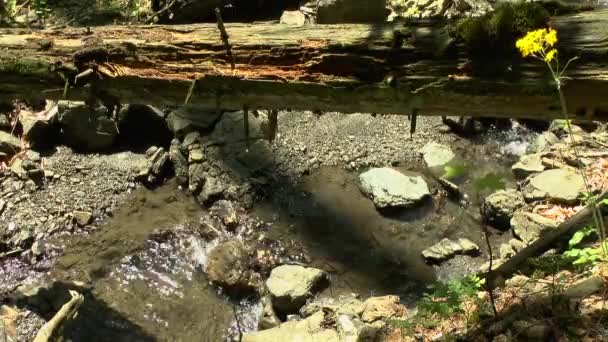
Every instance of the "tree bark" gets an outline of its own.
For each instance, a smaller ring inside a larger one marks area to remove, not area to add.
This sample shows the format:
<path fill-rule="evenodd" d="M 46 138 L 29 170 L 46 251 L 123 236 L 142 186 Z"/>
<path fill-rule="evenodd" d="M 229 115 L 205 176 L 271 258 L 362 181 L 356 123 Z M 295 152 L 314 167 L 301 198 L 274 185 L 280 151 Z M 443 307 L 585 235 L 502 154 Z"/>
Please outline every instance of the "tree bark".
<path fill-rule="evenodd" d="M 419 115 L 462 115 L 484 117 L 513 117 L 539 119 L 560 118 L 559 100 L 545 66 L 536 61 L 526 61 L 516 74 L 503 78 L 485 78 L 466 76 L 462 71 L 466 61 L 466 50 L 459 44 L 451 56 L 437 56 L 436 36 L 445 29 L 445 22 L 421 21 L 406 26 L 402 24 L 289 26 L 278 24 L 226 24 L 236 64 L 236 75 L 232 74 L 216 24 L 169 26 L 115 26 L 46 30 L 0 29 L 0 99 L 37 96 L 53 99 L 63 98 L 65 83 L 58 73 L 48 69 L 64 69 L 72 80 L 76 65 L 79 72 L 93 59 L 102 71 L 102 79 L 86 86 L 70 84 L 66 98 L 81 100 L 90 97 L 91 90 L 124 103 L 142 103 L 173 106 L 183 104 L 193 79 L 198 79 L 189 101 L 190 105 L 234 109 L 245 107 L 254 108 L 335 111 L 347 113 L 366 112 L 389 114 L 409 114 L 416 109 Z M 578 119 L 608 120 L 608 75 L 603 60 L 608 52 L 608 11 L 604 10 L 554 18 L 552 25 L 559 30 L 561 54 L 580 57 L 567 72 L 572 79 L 564 86 L 568 104 Z M 400 45 L 402 34 L 413 36 Z"/>

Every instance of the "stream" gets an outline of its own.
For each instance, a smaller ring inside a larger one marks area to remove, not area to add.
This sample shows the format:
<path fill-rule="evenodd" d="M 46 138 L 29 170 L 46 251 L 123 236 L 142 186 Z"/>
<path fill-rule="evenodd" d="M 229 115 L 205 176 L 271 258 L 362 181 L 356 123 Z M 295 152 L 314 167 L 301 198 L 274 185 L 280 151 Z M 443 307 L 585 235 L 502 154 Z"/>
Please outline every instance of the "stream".
<path fill-rule="evenodd" d="M 358 188 L 358 173 L 335 167 L 323 167 L 302 178 L 298 184 L 271 184 L 271 195 L 254 205 L 249 214 L 266 223 L 268 238 L 292 243 L 301 247 L 311 265 L 329 272 L 331 285 L 318 296 L 333 296 L 356 293 L 365 298 L 373 295 L 398 294 L 404 303 L 411 306 L 430 284 L 437 280 L 443 281 L 476 271 L 486 260 L 487 254 L 479 223 L 479 211 L 474 186 L 475 180 L 490 172 L 503 175 L 506 186 L 515 186 L 509 169 L 516 155 L 524 150 L 527 143 L 516 133 L 494 134 L 483 143 L 472 144 L 457 150 L 454 165 L 465 165 L 466 173 L 455 181 L 469 197 L 467 203 L 442 197 L 439 185 L 432 175 L 442 176 L 443 170 L 427 170 L 421 162 L 394 166 L 404 173 L 422 173 L 434 194 L 433 198 L 415 208 L 380 214 Z M 179 190 L 173 180 L 154 190 L 138 188 L 107 222 L 90 235 L 61 237 L 52 243 L 65 251 L 48 273 L 56 289 L 73 286 L 73 281 L 84 281 L 86 289 L 85 303 L 69 331 L 73 341 L 207 341 L 238 340 L 239 331 L 243 332 L 255 330 L 262 311 L 262 305 L 254 300 L 232 301 L 220 289 L 210 284 L 203 271 L 207 255 L 213 244 L 191 234 L 188 227 L 197 225 L 207 213 L 187 192 Z M 427 265 L 420 252 L 445 237 L 452 238 L 466 237 L 479 245 L 482 251 L 481 257 L 458 256 L 440 266 Z M 497 246 L 511 237 L 493 231 L 491 243 Z"/>

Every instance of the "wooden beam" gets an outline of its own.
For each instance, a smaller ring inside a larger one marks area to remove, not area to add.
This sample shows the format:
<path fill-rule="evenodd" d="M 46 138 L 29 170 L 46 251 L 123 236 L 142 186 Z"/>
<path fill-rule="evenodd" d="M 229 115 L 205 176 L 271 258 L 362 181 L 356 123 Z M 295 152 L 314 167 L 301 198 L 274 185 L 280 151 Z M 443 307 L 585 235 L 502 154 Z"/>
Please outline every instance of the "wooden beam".
<path fill-rule="evenodd" d="M 0 30 L 0 99 L 37 96 L 53 99 L 63 98 L 64 82 L 57 72 L 48 72 L 59 64 L 67 69 L 82 68 L 79 58 L 95 47 L 103 47 L 102 62 L 111 62 L 104 69 L 103 79 L 95 82 L 95 90 L 124 103 L 142 103 L 173 106 L 183 104 L 193 79 L 199 79 L 188 104 L 214 108 L 218 102 L 226 109 L 255 108 L 335 111 L 347 113 L 366 112 L 389 114 L 410 114 L 415 108 L 419 115 L 466 115 L 482 117 L 510 117 L 547 119 L 560 117 L 559 103 L 547 71 L 543 65 L 532 62 L 521 66 L 521 74 L 509 79 L 495 79 L 464 76 L 462 70 L 466 62 L 466 54 L 462 46 L 457 46 L 457 53 L 448 57 L 437 56 L 435 39 L 446 23 L 424 21 L 405 26 L 401 24 L 292 26 L 273 24 L 226 24 L 236 63 L 236 75 L 232 75 L 217 28 L 214 24 L 167 26 L 112 26 L 93 28 L 90 32 L 82 28 L 43 31 L 10 29 Z M 608 48 L 608 10 L 554 18 L 553 24 L 559 31 L 561 48 L 566 55 L 582 57 L 569 70 L 568 75 L 572 78 L 565 87 L 569 109 L 581 119 L 608 120 L 608 73 L 604 64 Z M 81 100 L 91 96 L 89 86 L 70 85 L 67 98 Z M 395 49 L 397 35 L 411 37 Z M 395 82 L 382 81 L 394 76 Z"/>

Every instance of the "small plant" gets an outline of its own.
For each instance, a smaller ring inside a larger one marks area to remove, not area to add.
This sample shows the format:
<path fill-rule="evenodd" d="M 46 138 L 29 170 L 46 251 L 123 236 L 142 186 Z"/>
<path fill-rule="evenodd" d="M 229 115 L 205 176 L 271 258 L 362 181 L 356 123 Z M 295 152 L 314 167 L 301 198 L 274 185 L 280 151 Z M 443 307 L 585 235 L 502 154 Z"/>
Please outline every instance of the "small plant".
<path fill-rule="evenodd" d="M 51 11 L 48 5 L 48 4 L 47 0 L 34 0 L 33 2 L 33 6 L 36 14 L 40 20 L 41 24 L 44 26 L 47 18 Z"/>
<path fill-rule="evenodd" d="M 470 276 L 459 280 L 454 280 L 447 283 L 440 283 L 432 287 L 432 292 L 425 294 L 418 304 L 419 310 L 427 313 L 436 314 L 444 318 L 449 317 L 455 313 L 464 313 L 464 309 L 462 305 L 463 301 L 476 297 L 478 291 L 482 288 L 485 283 L 485 279 L 482 279 L 476 276 Z"/>
<path fill-rule="evenodd" d="M 598 230 L 594 227 L 589 225 L 578 231 L 573 235 L 569 241 L 568 248 L 563 254 L 562 257 L 573 265 L 580 268 L 584 269 L 600 261 L 604 261 L 608 260 L 603 256 L 602 247 L 587 247 L 581 248 L 580 245 L 586 238 L 595 235 Z M 607 241 L 602 243 L 606 245 Z"/>

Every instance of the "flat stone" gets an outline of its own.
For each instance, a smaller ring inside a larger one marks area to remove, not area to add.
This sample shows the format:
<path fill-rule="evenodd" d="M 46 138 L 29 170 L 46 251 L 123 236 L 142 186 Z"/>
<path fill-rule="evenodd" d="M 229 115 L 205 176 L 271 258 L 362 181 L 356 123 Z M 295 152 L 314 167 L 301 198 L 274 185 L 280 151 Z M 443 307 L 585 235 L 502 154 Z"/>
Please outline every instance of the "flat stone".
<path fill-rule="evenodd" d="M 364 309 L 361 318 L 363 322 L 367 322 L 369 323 L 380 320 L 386 320 L 394 317 L 398 317 L 402 316 L 406 313 L 407 309 L 401 304 L 398 296 L 388 295 L 387 296 L 371 297 L 366 300 L 364 304 Z"/>
<path fill-rule="evenodd" d="M 79 226 L 84 226 L 88 224 L 92 221 L 93 216 L 91 212 L 83 211 L 73 211 L 73 216 L 76 222 Z"/>
<path fill-rule="evenodd" d="M 541 172 L 545 170 L 545 167 L 542 163 L 542 155 L 539 153 L 535 153 L 537 154 L 524 155 L 520 157 L 519 161 L 512 166 L 512 171 L 514 175 L 518 178 L 522 179 L 527 177 L 532 174 Z"/>
<path fill-rule="evenodd" d="M 521 239 L 524 243 L 529 244 L 531 243 L 541 236 L 544 231 L 548 229 L 554 229 L 558 226 L 557 222 L 537 214 L 520 211 L 516 212 L 511 220 L 511 225 L 513 228 L 514 235 Z"/>
<path fill-rule="evenodd" d="M 327 276 L 323 270 L 295 265 L 282 265 L 273 269 L 266 283 L 274 308 L 278 313 L 285 314 L 296 313 L 305 303 L 307 299 L 311 298 L 323 279 Z"/>
<path fill-rule="evenodd" d="M 434 262 L 439 262 L 450 258 L 457 254 L 478 254 L 480 250 L 476 244 L 469 240 L 464 238 L 460 238 L 457 240 L 452 240 L 445 238 L 433 246 L 432 246 L 422 251 L 422 255 L 427 261 Z"/>
<path fill-rule="evenodd" d="M 431 141 L 426 144 L 419 152 L 423 155 L 423 158 L 427 166 L 431 168 L 433 167 L 442 166 L 450 162 L 455 156 L 451 149 L 447 146 L 436 143 Z"/>
<path fill-rule="evenodd" d="M 407 176 L 392 168 L 385 167 L 372 169 L 364 173 L 359 176 L 360 188 L 362 192 L 372 199 L 377 208 L 400 207 L 408 207 L 418 203 L 431 195 L 427 184 L 422 177 L 418 176 L 415 177 Z"/>
<path fill-rule="evenodd" d="M 577 171 L 562 169 L 551 169 L 543 172 L 531 178 L 529 183 L 524 190 L 524 198 L 528 201 L 532 201 L 548 199 L 555 202 L 573 203 L 577 201 L 585 191 L 585 185 L 582 177 Z"/>

